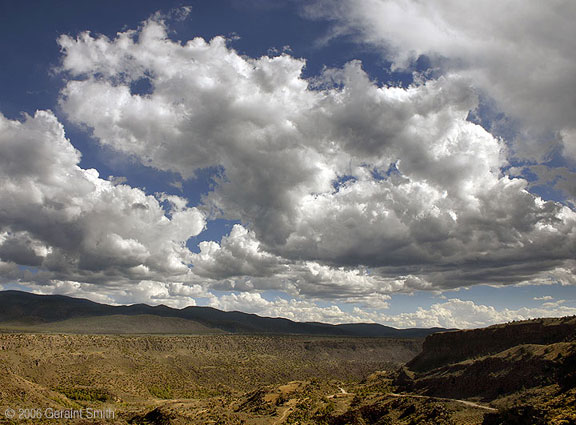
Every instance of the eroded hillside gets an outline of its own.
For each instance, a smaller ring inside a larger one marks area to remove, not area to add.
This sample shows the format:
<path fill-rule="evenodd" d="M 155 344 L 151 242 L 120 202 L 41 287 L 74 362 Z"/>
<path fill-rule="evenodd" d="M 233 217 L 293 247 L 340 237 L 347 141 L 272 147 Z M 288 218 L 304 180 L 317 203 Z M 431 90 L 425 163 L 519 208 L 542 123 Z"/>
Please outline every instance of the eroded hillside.
<path fill-rule="evenodd" d="M 429 335 L 423 345 L 421 340 L 374 338 L 215 335 L 181 336 L 120 336 L 100 335 L 0 334 L 0 413 L 9 406 L 63 409 L 113 409 L 115 418 L 96 420 L 74 419 L 65 422 L 74 424 L 103 423 L 143 425 L 226 424 L 262 425 L 283 424 L 318 425 L 394 425 L 434 424 L 441 425 L 576 424 L 576 320 L 571 318 L 543 319 L 495 326 L 483 329 Z M 49 419 L 9 421 L 4 423 L 55 423 Z"/>
<path fill-rule="evenodd" d="M 193 336 L 136 336 L 25 334 L 0 334 L 0 408 L 2 413 L 7 408 L 64 408 L 76 406 L 110 406 L 122 414 L 122 423 L 151 406 L 165 403 L 169 400 L 187 400 L 202 406 L 228 402 L 267 385 L 281 385 L 294 380 L 324 382 L 334 381 L 345 382 L 358 381 L 376 370 L 393 370 L 414 356 L 421 348 L 421 340 L 365 338 L 213 335 Z"/>
<path fill-rule="evenodd" d="M 422 352 L 407 364 L 408 368 L 415 371 L 424 371 L 440 366 L 486 355 L 498 353 L 510 348 L 525 344 L 531 344 L 544 345 L 573 340 L 576 336 L 576 317 L 569 317 L 565 318 L 550 318 L 516 322 L 491 326 L 485 328 L 437 333 L 425 339 Z"/>
<path fill-rule="evenodd" d="M 394 383 L 399 390 L 434 397 L 480 400 L 498 408 L 499 412 L 488 415 L 485 420 L 486 424 L 528 423 L 537 424 L 557 423 L 562 424 L 576 423 L 576 317 L 553 319 L 540 319 L 494 326 L 482 329 L 441 333 L 427 337 L 423 345 L 423 351 L 398 372 Z"/>

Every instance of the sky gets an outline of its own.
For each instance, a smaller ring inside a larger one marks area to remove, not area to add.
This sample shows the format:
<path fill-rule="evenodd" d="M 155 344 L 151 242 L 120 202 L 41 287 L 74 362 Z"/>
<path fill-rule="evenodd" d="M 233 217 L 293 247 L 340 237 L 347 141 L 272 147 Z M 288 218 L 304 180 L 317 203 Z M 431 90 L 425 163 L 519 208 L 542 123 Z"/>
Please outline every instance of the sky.
<path fill-rule="evenodd" d="M 402 328 L 435 326 L 471 328 L 525 318 L 576 315 L 576 29 L 573 24 L 576 8 L 574 1 L 468 0 L 250 0 L 178 1 L 138 0 L 86 2 L 0 1 L 0 287 L 44 294 L 63 294 L 111 304 L 147 303 L 174 306 L 204 305 L 296 320 L 336 323 L 373 322 Z"/>

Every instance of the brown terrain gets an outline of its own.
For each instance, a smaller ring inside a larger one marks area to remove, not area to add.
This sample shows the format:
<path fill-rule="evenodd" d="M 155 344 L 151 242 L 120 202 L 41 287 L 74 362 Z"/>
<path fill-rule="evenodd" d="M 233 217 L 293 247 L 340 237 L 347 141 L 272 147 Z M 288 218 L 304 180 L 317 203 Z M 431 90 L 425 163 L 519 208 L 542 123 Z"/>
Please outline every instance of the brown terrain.
<path fill-rule="evenodd" d="M 487 414 L 484 420 L 484 424 L 576 424 L 576 316 L 556 319 L 542 319 L 498 325 L 480 329 L 440 333 L 427 337 L 423 345 L 423 351 L 399 371 L 394 382 L 397 387 L 407 392 L 438 398 L 456 398 L 489 403 L 500 411 Z"/>
<path fill-rule="evenodd" d="M 292 381 L 321 383 L 322 387 L 338 392 L 337 383 L 356 382 L 376 370 L 393 370 L 414 356 L 420 349 L 422 340 L 375 338 L 355 338 L 257 335 L 137 336 L 14 333 L 2 333 L 0 337 L 0 414 L 5 423 L 41 423 L 41 421 L 9 420 L 3 414 L 7 408 L 19 409 L 111 408 L 116 411 L 116 423 L 146 423 L 138 417 L 157 407 L 201 417 L 224 414 L 229 405 L 256 391 L 268 391 Z M 253 414 L 249 410 L 234 407 L 234 417 L 247 418 Z M 189 418 L 180 423 L 190 423 Z"/>
<path fill-rule="evenodd" d="M 482 329 L 439 333 L 428 336 L 422 345 L 422 339 L 257 335 L 103 335 L 6 332 L 0 335 L 0 422 L 10 424 L 55 423 L 86 424 L 281 424 L 354 425 L 377 424 L 576 424 L 576 317 L 558 319 L 541 319 L 495 326 Z M 54 420 L 45 417 L 52 412 L 73 412 L 81 410 L 84 418 Z M 26 409 L 36 408 L 42 417 L 8 419 L 5 414 L 9 407 L 17 415 L 35 413 Z M 88 408 L 98 412 L 114 412 L 114 418 L 87 419 Z"/>

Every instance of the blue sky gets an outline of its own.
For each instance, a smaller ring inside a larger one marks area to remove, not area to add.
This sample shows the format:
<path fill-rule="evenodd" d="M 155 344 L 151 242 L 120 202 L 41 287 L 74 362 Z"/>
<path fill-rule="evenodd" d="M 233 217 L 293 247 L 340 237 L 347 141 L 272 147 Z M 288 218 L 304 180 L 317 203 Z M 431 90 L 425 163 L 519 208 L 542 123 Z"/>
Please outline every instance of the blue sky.
<path fill-rule="evenodd" d="M 472 327 L 531 317 L 576 314 L 576 212 L 576 133 L 574 31 L 567 19 L 570 2 L 515 8 L 518 1 L 494 2 L 492 9 L 472 2 L 401 2 L 396 0 L 268 1 L 221 0 L 210 2 L 5 2 L 0 5 L 0 179 L 0 284 L 3 288 L 80 296 L 107 303 L 162 303 L 178 307 L 197 304 L 294 319 L 334 322 L 373 321 L 400 327 L 427 326 Z"/>

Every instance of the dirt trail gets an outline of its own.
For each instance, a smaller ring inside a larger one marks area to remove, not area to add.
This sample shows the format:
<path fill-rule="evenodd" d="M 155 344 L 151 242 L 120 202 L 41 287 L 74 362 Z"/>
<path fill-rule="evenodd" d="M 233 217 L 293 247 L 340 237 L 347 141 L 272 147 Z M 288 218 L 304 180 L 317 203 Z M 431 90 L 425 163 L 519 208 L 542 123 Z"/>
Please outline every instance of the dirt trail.
<path fill-rule="evenodd" d="M 330 398 L 337 398 L 345 396 L 349 396 L 354 395 L 354 393 L 350 393 L 348 392 L 343 388 L 339 386 L 336 388 L 338 388 L 340 392 L 335 394 L 328 395 L 325 397 Z"/>
<path fill-rule="evenodd" d="M 456 402 L 470 407 L 477 408 L 493 412 L 497 412 L 497 409 L 470 401 L 457 399 L 437 397 L 428 396 L 416 394 L 408 394 L 390 393 L 385 394 L 392 397 L 418 398 L 427 399 L 445 402 Z M 338 387 L 340 394 L 347 395 L 353 395 L 353 393 L 350 393 L 341 387 Z M 329 398 L 333 398 L 338 396 L 338 394 L 334 394 L 327 397 Z"/>
<path fill-rule="evenodd" d="M 283 423 L 283 422 L 289 414 L 293 412 L 293 408 L 296 404 L 296 400 L 292 399 L 287 402 L 286 405 L 287 406 L 283 412 L 280 416 L 274 423 L 275 424 L 279 424 Z"/>
<path fill-rule="evenodd" d="M 440 401 L 447 402 L 455 402 L 463 404 L 468 406 L 485 410 L 493 412 L 497 412 L 497 409 L 487 406 L 482 405 L 471 401 L 455 399 L 438 397 L 434 397 L 422 395 L 412 394 L 408 394 L 388 393 L 387 395 L 394 397 L 419 398 L 423 398 Z"/>
<path fill-rule="evenodd" d="M 282 414 L 275 422 L 275 424 L 281 424 L 285 419 L 292 411 L 292 408 L 287 408 Z"/>

